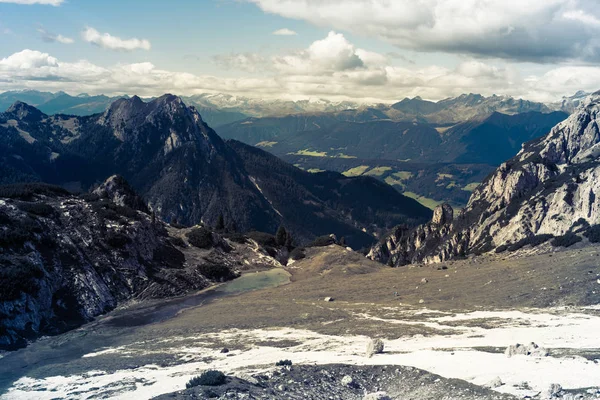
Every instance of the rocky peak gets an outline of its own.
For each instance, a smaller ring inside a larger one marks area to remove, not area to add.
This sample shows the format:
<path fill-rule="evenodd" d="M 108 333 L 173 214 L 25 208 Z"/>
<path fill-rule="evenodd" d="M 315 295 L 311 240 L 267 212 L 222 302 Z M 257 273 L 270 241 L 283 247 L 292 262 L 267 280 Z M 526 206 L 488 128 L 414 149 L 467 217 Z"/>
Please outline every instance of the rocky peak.
<path fill-rule="evenodd" d="M 125 206 L 144 212 L 148 212 L 148 208 L 142 198 L 138 196 L 136 192 L 131 187 L 127 181 L 121 175 L 113 175 L 92 192 L 102 198 L 108 199 L 112 202 L 120 206 Z"/>
<path fill-rule="evenodd" d="M 587 98 L 577 110 L 566 120 L 556 126 L 545 139 L 538 145 L 540 154 L 543 158 L 558 165 L 577 163 L 594 160 L 600 153 L 599 145 L 600 139 L 600 130 L 598 125 L 600 113 L 600 93 L 595 93 Z M 522 153 L 526 154 L 528 149 L 524 149 Z"/>
<path fill-rule="evenodd" d="M 17 101 L 7 109 L 6 113 L 18 120 L 24 120 L 28 122 L 34 122 L 39 121 L 45 117 L 45 116 L 41 111 L 36 108 L 25 103 L 20 101 Z"/>
<path fill-rule="evenodd" d="M 437 206 L 434 210 L 432 219 L 432 223 L 437 225 L 441 225 L 448 224 L 452 222 L 454 217 L 453 214 L 453 209 L 448 203 L 444 203 Z"/>
<path fill-rule="evenodd" d="M 138 134 L 144 127 L 151 126 L 164 132 L 160 136 L 161 142 L 169 140 L 168 148 L 173 148 L 178 144 L 198 138 L 197 134 L 204 129 L 205 124 L 195 108 L 186 106 L 180 97 L 167 94 L 146 103 L 137 96 L 126 99 L 117 99 L 106 112 L 99 117 L 98 123 L 112 128 L 115 136 L 122 141 L 134 140 L 138 139 Z"/>
<path fill-rule="evenodd" d="M 557 125 L 545 136 L 525 144 L 519 154 L 503 164 L 474 191 L 466 207 L 453 222 L 450 210 L 441 206 L 436 209 L 431 223 L 409 230 L 396 229 L 370 251 L 369 257 L 384 262 L 391 260 L 395 266 L 409 263 L 442 261 L 454 257 L 487 252 L 502 248 L 517 249 L 534 242 L 536 246 L 554 236 L 572 235 L 586 236 L 600 223 L 600 206 L 596 199 L 600 189 L 600 92 L 587 98 L 571 116 Z"/>

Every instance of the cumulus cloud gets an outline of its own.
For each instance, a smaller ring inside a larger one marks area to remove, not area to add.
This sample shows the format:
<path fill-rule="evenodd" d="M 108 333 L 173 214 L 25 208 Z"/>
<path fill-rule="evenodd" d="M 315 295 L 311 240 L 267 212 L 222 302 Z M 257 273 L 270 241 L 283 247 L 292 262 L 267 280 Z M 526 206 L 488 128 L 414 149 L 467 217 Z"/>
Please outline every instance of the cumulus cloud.
<path fill-rule="evenodd" d="M 82 37 L 85 41 L 106 49 L 121 51 L 132 51 L 140 49 L 145 50 L 150 50 L 151 46 L 150 42 L 148 40 L 135 38 L 128 39 L 124 39 L 105 33 L 102 34 L 95 29 L 88 26 L 82 33 Z"/>
<path fill-rule="evenodd" d="M 597 38 L 600 33 L 600 10 L 596 5 L 596 0 L 505 0 L 501 1 L 479 0 L 256 0 L 245 0 L 257 4 L 263 11 L 290 18 L 304 20 L 314 24 L 357 33 L 383 39 L 399 47 L 419 51 L 436 51 L 522 61 L 547 62 L 574 60 L 589 62 L 600 61 L 600 47 Z"/>
<path fill-rule="evenodd" d="M 436 66 L 399 66 L 385 63 L 386 56 L 358 49 L 338 34 L 331 34 L 316 45 L 290 55 L 269 58 L 251 55 L 230 55 L 221 57 L 220 61 L 232 67 L 236 65 L 248 70 L 265 71 L 261 75 L 230 78 L 169 71 L 158 67 L 150 62 L 125 64 L 102 67 L 83 60 L 72 62 L 61 61 L 47 53 L 33 50 L 24 50 L 0 59 L 0 90 L 23 89 L 113 94 L 134 94 L 154 96 L 169 92 L 185 95 L 206 92 L 217 92 L 263 98 L 294 98 L 322 97 L 337 100 L 346 99 L 369 102 L 393 102 L 405 97 L 421 96 L 428 99 L 436 100 L 471 92 L 487 95 L 507 95 L 539 101 L 554 101 L 579 90 L 594 91 L 600 89 L 600 66 L 570 66 L 546 67 L 539 73 L 522 76 L 519 72 L 518 64 L 484 62 L 479 59 L 466 59 L 452 68 Z M 283 57 L 287 57 L 288 64 L 283 68 L 276 64 Z M 271 70 L 259 69 L 260 65 L 272 65 Z"/>
<path fill-rule="evenodd" d="M 27 49 L 11 55 L 0 60 L 0 67 L 9 70 L 33 70 L 45 67 L 58 67 L 58 60 L 46 53 Z"/>
<path fill-rule="evenodd" d="M 70 44 L 74 43 L 74 39 L 67 37 L 64 36 L 60 34 L 55 34 L 47 31 L 42 28 L 39 28 L 38 31 L 41 35 L 42 40 L 46 42 L 51 43 L 56 42 L 64 44 Z"/>
<path fill-rule="evenodd" d="M 35 4 L 46 5 L 58 6 L 62 4 L 65 0 L 0 0 L 0 3 L 11 3 L 16 4 L 31 5 Z"/>
<path fill-rule="evenodd" d="M 272 32 L 273 35 L 282 36 L 293 36 L 298 34 L 294 31 L 287 28 L 282 28 L 284 29 L 275 30 L 277 31 Z"/>
<path fill-rule="evenodd" d="M 315 41 L 305 50 L 292 54 L 273 58 L 273 67 L 283 73 L 290 74 L 317 74 L 332 73 L 336 71 L 346 71 L 364 67 L 366 65 L 357 52 L 357 50 L 342 34 L 331 31 L 325 39 Z"/>

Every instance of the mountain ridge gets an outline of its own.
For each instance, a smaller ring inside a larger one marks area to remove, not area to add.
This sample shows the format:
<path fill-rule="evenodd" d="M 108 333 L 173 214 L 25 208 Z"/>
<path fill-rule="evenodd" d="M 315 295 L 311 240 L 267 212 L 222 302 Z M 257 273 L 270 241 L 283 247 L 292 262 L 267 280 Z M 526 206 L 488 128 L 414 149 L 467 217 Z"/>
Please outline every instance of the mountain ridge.
<path fill-rule="evenodd" d="M 600 130 L 598 126 L 600 115 L 600 94 L 593 94 L 569 118 L 558 124 L 546 135 L 525 144 L 519 154 L 503 164 L 475 189 L 466 207 L 456 219 L 452 219 L 447 209 L 441 206 L 433 215 L 446 215 L 416 228 L 398 227 L 382 241 L 371 249 L 370 258 L 396 265 L 423 262 L 437 262 L 468 255 L 494 251 L 500 252 L 510 248 L 516 250 L 526 245 L 537 246 L 555 237 L 551 244 L 559 246 L 569 246 L 579 241 L 596 240 L 596 231 L 600 222 L 600 211 L 595 195 L 599 192 L 600 162 Z"/>
<path fill-rule="evenodd" d="M 364 219 L 348 219 L 353 213 L 350 204 L 331 199 L 341 182 L 349 182 L 353 179 L 337 175 L 324 180 L 290 166 L 285 169 L 289 175 L 286 179 L 294 184 L 275 184 L 280 191 L 298 190 L 313 197 L 317 191 L 323 192 L 311 202 L 297 204 L 294 209 L 284 202 L 275 210 L 270 199 L 255 181 L 269 182 L 270 170 L 264 169 L 261 176 L 250 176 L 247 170 L 248 162 L 226 143 L 207 125 L 194 107 L 187 107 L 180 97 L 165 95 L 147 103 L 137 97 L 117 100 L 106 112 L 85 117 L 40 114 L 42 118 L 17 120 L 13 114 L 0 113 L 0 131 L 8 139 L 0 147 L 0 168 L 3 172 L 3 184 L 26 179 L 73 185 L 84 190 L 114 174 L 123 175 L 145 199 L 152 210 L 161 218 L 190 225 L 203 222 L 213 226 L 221 216 L 232 227 L 242 231 L 255 230 L 273 232 L 295 214 L 301 213 L 313 225 L 311 229 L 297 227 L 297 241 L 306 242 L 321 234 L 334 233 L 347 239 L 352 246 L 363 247 L 373 240 L 375 235 L 402 221 L 417 223 L 429 217 L 430 211 L 412 201 L 407 201 L 399 194 L 389 197 L 388 204 L 376 206 L 382 213 L 386 208 L 397 210 L 389 221 L 375 218 L 377 213 L 373 212 Z M 259 159 L 272 160 L 267 153 L 261 152 L 252 156 Z M 370 185 L 375 191 L 389 193 L 386 187 Z M 306 184 L 298 185 L 291 176 L 299 175 Z M 399 211 L 394 202 L 407 205 L 407 212 Z M 333 231 L 325 231 L 328 225 L 336 226 Z M 317 189 L 317 182 L 326 189 Z"/>

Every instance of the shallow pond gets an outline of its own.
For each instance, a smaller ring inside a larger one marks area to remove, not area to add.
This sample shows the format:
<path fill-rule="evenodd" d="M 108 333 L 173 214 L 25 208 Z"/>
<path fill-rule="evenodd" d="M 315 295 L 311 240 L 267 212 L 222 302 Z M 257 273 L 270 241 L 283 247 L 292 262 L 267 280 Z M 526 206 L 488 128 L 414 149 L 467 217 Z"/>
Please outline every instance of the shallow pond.
<path fill-rule="evenodd" d="M 102 322 L 108 326 L 121 327 L 129 327 L 140 326 L 163 321 L 173 317 L 182 310 L 193 307 L 201 306 L 220 297 L 239 294 L 250 291 L 268 288 L 276 287 L 290 282 L 290 274 L 281 267 L 265 271 L 247 273 L 234 280 L 225 283 L 219 286 L 194 295 L 171 299 L 148 305 L 144 305 L 111 313 Z"/>

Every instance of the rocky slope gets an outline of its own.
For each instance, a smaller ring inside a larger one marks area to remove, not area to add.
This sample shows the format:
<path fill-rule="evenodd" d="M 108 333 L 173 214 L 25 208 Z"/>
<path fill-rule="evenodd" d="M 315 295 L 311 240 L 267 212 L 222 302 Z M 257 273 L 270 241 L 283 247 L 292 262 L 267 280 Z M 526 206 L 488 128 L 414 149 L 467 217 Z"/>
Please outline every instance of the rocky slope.
<path fill-rule="evenodd" d="M 518 155 L 504 163 L 474 191 L 466 207 L 454 221 L 449 207 L 441 207 L 434 212 L 434 219 L 429 223 L 414 229 L 399 227 L 371 250 L 368 257 L 394 265 L 401 265 L 413 262 L 430 262 L 494 250 L 501 251 L 507 248 L 515 250 L 526 245 L 537 245 L 555 236 L 559 237 L 551 241 L 555 245 L 569 245 L 582 240 L 598 241 L 598 230 L 596 226 L 600 221 L 600 204 L 596 197 L 600 189 L 600 130 L 598 123 L 600 108 L 600 92 L 588 98 L 568 119 L 558 124 L 544 137 L 525 144 Z"/>
<path fill-rule="evenodd" d="M 316 400 L 340 399 L 355 400 L 386 400 L 397 399 L 448 400 L 460 398 L 467 400 L 513 400 L 517 398 L 507 394 L 501 394 L 486 388 L 479 387 L 457 379 L 448 379 L 411 367 L 387 366 L 353 366 L 332 364 L 316 366 L 304 365 L 289 367 L 282 367 L 260 374 L 251 375 L 244 373 L 228 377 L 223 385 L 211 386 L 197 386 L 181 391 L 158 396 L 155 400 L 180 399 L 202 399 L 206 398 L 225 399 L 266 399 L 275 400 L 284 398 L 291 400 L 309 399 Z"/>
<path fill-rule="evenodd" d="M 121 177 L 111 177 L 92 194 L 74 196 L 60 187 L 38 184 L 0 186 L 0 350 L 18 348 L 41 335 L 56 334 L 80 325 L 130 299 L 162 298 L 204 288 L 216 281 L 233 278 L 247 263 L 255 268 L 281 266 L 276 258 L 281 258 L 276 249 L 267 250 L 253 241 L 229 242 L 210 230 L 200 228 L 207 242 L 199 244 L 187 237 L 192 229 L 177 229 L 169 227 L 150 214 L 145 204 Z"/>
<path fill-rule="evenodd" d="M 85 190 L 114 174 L 123 175 L 159 218 L 188 225 L 202 222 L 214 226 L 221 215 L 228 228 L 244 232 L 254 230 L 274 233 L 280 224 L 291 225 L 297 240 L 304 243 L 325 232 L 346 237 L 352 246 L 360 247 L 370 245 L 374 240 L 372 233 L 402 222 L 418 223 L 429 216 L 429 211 L 411 200 L 387 196 L 387 187 L 371 184 L 368 179 L 350 180 L 338 175 L 325 179 L 308 174 L 288 165 L 278 169 L 286 172 L 286 184 L 278 185 L 279 192 L 264 191 L 261 186 L 269 183 L 271 170 L 248 171 L 250 163 L 242 157 L 243 146 L 228 145 L 204 122 L 195 108 L 186 106 L 180 98 L 169 94 L 146 103 L 137 97 L 116 100 L 105 113 L 84 117 L 58 115 L 48 116 L 25 103 L 16 103 L 0 116 L 0 133 L 6 139 L 0 145 L 0 183 L 42 181 L 65 186 L 77 190 Z M 340 178 L 359 186 L 364 183 L 363 191 L 375 189 L 386 201 L 369 204 L 363 202 L 353 203 L 359 209 L 374 209 L 369 217 L 348 207 L 333 210 L 326 200 L 336 196 Z M 252 158 L 263 163 L 282 163 L 265 152 L 254 152 Z M 392 218 L 375 220 L 372 215 L 387 213 L 390 208 L 395 210 Z M 300 199 L 297 208 L 279 199 Z M 306 197 L 299 197 L 298 186 L 312 186 L 301 194 Z M 397 208 L 400 203 L 408 205 L 404 211 Z M 296 224 L 303 218 L 311 223 Z M 316 185 L 320 194 L 315 194 Z"/>

